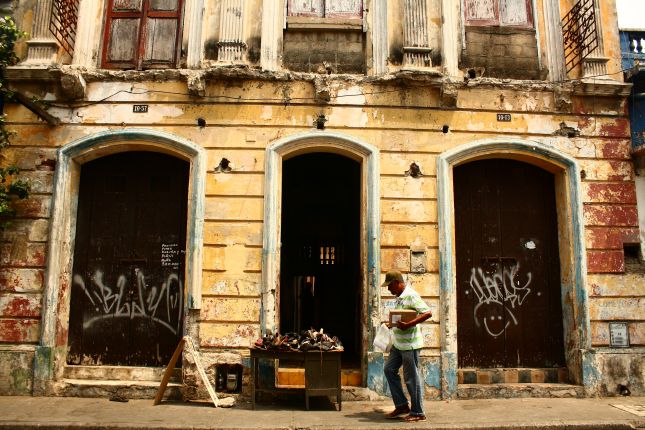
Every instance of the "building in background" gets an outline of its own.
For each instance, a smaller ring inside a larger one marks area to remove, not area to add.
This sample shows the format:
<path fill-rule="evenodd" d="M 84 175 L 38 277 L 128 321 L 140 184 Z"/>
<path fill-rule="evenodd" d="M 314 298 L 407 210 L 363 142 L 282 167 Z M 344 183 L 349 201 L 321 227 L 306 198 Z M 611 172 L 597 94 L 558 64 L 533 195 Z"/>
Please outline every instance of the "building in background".
<path fill-rule="evenodd" d="M 22 62 L 4 73 L 19 102 L 5 104 L 8 125 L 17 133 L 2 163 L 16 162 L 33 185 L 31 199 L 19 203 L 18 219 L 2 235 L 0 281 L 0 394 L 151 396 L 155 391 L 163 368 L 182 335 L 193 337 L 213 380 L 220 368 L 239 376 L 243 394 L 248 391 L 249 346 L 264 333 L 317 327 L 340 337 L 345 347 L 342 380 L 348 397 L 385 392 L 382 355 L 371 348 L 375 330 L 394 302 L 380 285 L 385 271 L 398 269 L 431 306 L 434 316 L 423 325 L 422 369 L 427 398 L 614 395 L 623 387 L 644 395 L 645 281 L 641 260 L 624 263 L 641 241 L 628 113 L 632 85 L 624 82 L 615 1 L 523 0 L 15 0 L 6 6 L 30 38 L 16 48 Z M 192 360 L 185 358 L 174 380 L 188 398 L 203 396 Z M 302 381 L 302 373 L 278 369 L 276 382 L 288 385 Z"/>

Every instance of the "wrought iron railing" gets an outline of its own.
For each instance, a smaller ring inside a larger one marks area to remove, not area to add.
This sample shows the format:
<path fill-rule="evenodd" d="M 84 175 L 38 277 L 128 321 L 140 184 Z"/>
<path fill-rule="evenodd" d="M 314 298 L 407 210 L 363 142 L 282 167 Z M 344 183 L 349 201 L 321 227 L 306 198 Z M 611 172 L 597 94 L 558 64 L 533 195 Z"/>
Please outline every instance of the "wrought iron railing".
<path fill-rule="evenodd" d="M 69 55 L 73 56 L 77 26 L 79 6 L 80 0 L 54 0 L 49 27 L 50 31 L 56 39 Z"/>
<path fill-rule="evenodd" d="M 572 7 L 572 8 L 562 20 L 562 25 L 565 62 L 568 73 L 579 64 L 598 47 L 598 42 L 596 22 L 594 0 L 581 0 Z"/>

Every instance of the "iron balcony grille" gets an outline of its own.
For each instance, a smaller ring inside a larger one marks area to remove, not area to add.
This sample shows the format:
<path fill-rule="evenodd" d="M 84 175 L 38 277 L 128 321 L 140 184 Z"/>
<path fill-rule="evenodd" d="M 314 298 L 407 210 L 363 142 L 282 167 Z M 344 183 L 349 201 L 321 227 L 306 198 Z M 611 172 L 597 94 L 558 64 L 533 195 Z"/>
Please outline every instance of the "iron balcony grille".
<path fill-rule="evenodd" d="M 565 61 L 568 73 L 579 64 L 598 47 L 598 42 L 594 2 L 594 0 L 581 0 L 572 7 L 572 8 L 562 20 L 562 26 L 564 47 Z"/>
<path fill-rule="evenodd" d="M 78 18 L 78 13 L 80 0 L 54 0 L 52 12 L 50 20 L 49 29 L 59 43 L 71 57 L 73 55 Z"/>

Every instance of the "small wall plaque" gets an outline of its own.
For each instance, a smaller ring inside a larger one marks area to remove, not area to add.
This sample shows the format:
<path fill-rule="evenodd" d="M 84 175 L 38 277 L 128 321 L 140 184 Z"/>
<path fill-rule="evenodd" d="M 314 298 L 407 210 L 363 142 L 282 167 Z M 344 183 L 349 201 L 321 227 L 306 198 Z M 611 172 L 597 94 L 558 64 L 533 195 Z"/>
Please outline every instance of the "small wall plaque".
<path fill-rule="evenodd" d="M 625 348 L 630 347 L 628 323 L 609 322 L 610 347 L 619 348 Z"/>
<path fill-rule="evenodd" d="M 133 113 L 147 113 L 148 111 L 148 105 L 143 105 L 135 104 L 137 105 L 133 105 Z"/>
<path fill-rule="evenodd" d="M 498 113 L 497 116 L 497 121 L 500 122 L 509 122 L 513 119 L 512 118 L 511 114 L 506 114 Z"/>

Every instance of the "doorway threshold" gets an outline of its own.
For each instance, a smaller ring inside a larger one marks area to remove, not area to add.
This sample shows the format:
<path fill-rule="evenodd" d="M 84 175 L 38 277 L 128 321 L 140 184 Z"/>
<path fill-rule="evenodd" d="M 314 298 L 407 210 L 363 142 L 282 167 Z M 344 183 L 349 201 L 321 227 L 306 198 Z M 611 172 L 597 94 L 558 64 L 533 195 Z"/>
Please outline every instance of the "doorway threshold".
<path fill-rule="evenodd" d="M 504 384 L 458 384 L 457 393 L 457 399 L 485 399 L 508 398 L 585 398 L 584 386 L 560 383 L 506 383 Z"/>
<path fill-rule="evenodd" d="M 165 368 L 118 366 L 100 366 L 66 365 L 63 372 L 63 378 L 56 383 L 55 390 L 57 395 L 76 397 L 95 397 L 131 399 L 151 399 L 155 397 Z M 175 368 L 164 395 L 164 399 L 182 399 L 181 368 Z"/>

